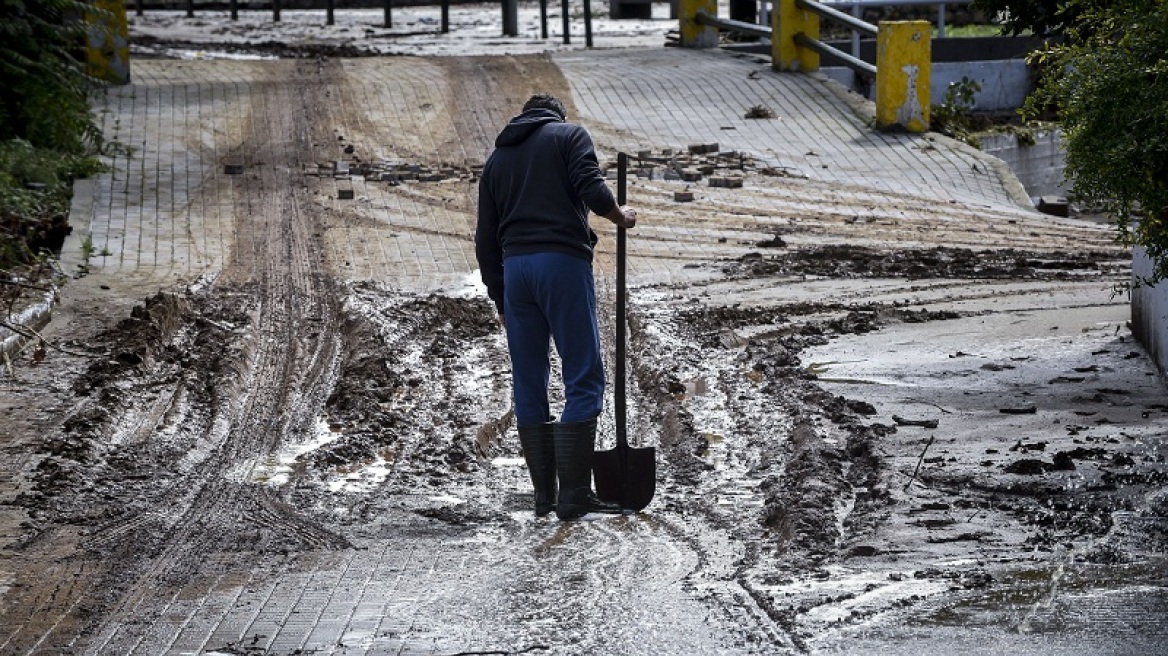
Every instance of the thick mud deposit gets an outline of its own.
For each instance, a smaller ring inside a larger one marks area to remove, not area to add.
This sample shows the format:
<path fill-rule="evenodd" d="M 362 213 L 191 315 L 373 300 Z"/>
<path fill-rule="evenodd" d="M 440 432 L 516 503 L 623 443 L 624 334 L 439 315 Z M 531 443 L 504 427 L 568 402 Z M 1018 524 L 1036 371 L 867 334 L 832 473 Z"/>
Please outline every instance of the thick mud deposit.
<path fill-rule="evenodd" d="M 892 327 L 957 322 L 972 313 L 885 305 L 794 302 L 757 307 L 697 300 L 692 287 L 638 289 L 631 316 L 632 435 L 659 448 L 659 498 L 638 521 L 655 527 L 638 538 L 627 520 L 606 520 L 621 536 L 618 551 L 671 549 L 690 590 L 727 615 L 704 644 L 710 651 L 851 651 L 840 637 L 859 627 L 897 627 L 918 612 L 940 627 L 990 621 L 1003 612 L 1030 631 L 1054 620 L 1035 612 L 1018 620 L 1017 612 L 1066 586 L 1086 592 L 1118 576 L 1153 586 L 1164 583 L 1151 555 L 1166 548 L 1164 446 L 1136 440 L 1140 429 L 1090 430 L 1100 410 L 1075 410 L 1082 423 L 1064 426 L 1079 446 L 1065 448 L 1019 434 L 973 463 L 911 435 L 937 425 L 919 417 L 884 416 L 872 402 L 834 393 L 805 360 L 805 353 L 847 336 L 877 334 Z M 19 502 L 35 520 L 17 552 L 32 555 L 75 538 L 70 557 L 95 578 L 76 599 L 68 643 L 100 650 L 150 642 L 152 636 L 107 623 L 139 616 L 168 595 L 207 577 L 206 554 L 282 570 L 314 553 L 350 553 L 389 538 L 420 549 L 429 541 L 489 536 L 524 543 L 540 534 L 558 543 L 554 521 L 530 523 L 530 501 L 509 412 L 508 363 L 492 306 L 481 296 L 416 295 L 363 283 L 346 289 L 329 325 L 338 344 L 329 385 L 319 388 L 318 407 L 277 431 L 285 437 L 266 449 L 245 450 L 217 428 L 247 390 L 256 348 L 255 290 L 201 288 L 152 296 L 87 344 L 95 357 L 68 385 L 69 413 L 37 446 L 39 462 Z M 554 652 L 628 648 L 592 628 L 569 649 L 523 619 L 523 632 L 489 630 L 485 635 Z M 815 252 L 767 260 L 749 257 L 753 272 L 740 272 L 741 261 L 725 263 L 725 270 L 758 282 Z M 1045 261 L 1056 272 L 1096 270 L 1107 263 L 1035 253 L 1009 253 L 1009 261 Z M 836 250 L 832 266 L 853 276 L 871 274 L 872 252 Z M 475 608 L 489 601 L 491 582 L 507 579 L 508 565 L 479 573 L 465 603 Z M 908 486 L 897 462 L 898 439 L 923 449 Z M 564 621 L 603 621 L 584 608 L 557 609 L 554 601 L 541 612 Z M 683 605 L 668 592 L 636 598 L 660 613 Z M 643 596 L 643 584 L 627 571 L 605 585 Z M 916 267 L 938 254 L 903 252 L 880 256 Z M 1083 407 L 1103 408 L 1127 390 L 1101 389 Z M 468 641 L 465 627 L 453 621 L 439 645 Z M 368 636 L 366 648 L 411 645 L 408 632 L 387 643 Z M 1162 417 L 1166 406 L 1146 402 L 1136 408 L 1144 417 Z M 529 592 L 547 600 L 559 586 L 533 582 Z M 264 653 L 231 642 L 209 646 L 232 653 Z M 436 586 L 458 578 L 457 569 L 430 573 Z M 25 579 L 9 595 L 36 594 L 39 585 Z M 1013 402 L 1001 411 L 1026 415 L 1035 409 Z M 18 632 L 9 638 L 18 652 L 32 646 Z"/>
<path fill-rule="evenodd" d="M 643 514 L 575 522 L 536 519 L 510 411 L 509 362 L 492 306 L 472 284 L 426 292 L 387 282 L 354 282 L 328 242 L 343 227 L 468 238 L 463 215 L 473 206 L 473 182 L 385 185 L 377 197 L 411 201 L 380 213 L 336 205 L 334 178 L 318 174 L 323 144 L 336 145 L 338 124 L 349 143 L 384 142 L 358 103 L 325 101 L 345 78 L 337 62 L 304 59 L 277 69 L 225 159 L 248 172 L 213 192 L 229 198 L 240 229 L 221 272 L 159 292 L 98 275 L 79 280 L 47 334 L 70 352 L 18 356 L 2 396 L 4 569 L 0 653 L 615 653 L 932 653 L 953 647 L 1027 653 L 1164 653 L 1168 513 L 1164 386 L 1101 291 L 1124 279 L 1125 256 L 1086 222 L 1055 224 L 1024 214 L 1025 229 L 1092 238 L 1083 250 L 1018 248 L 1011 237 L 980 229 L 972 209 L 957 229 L 934 228 L 930 247 L 850 246 L 846 218 L 800 214 L 801 234 L 773 232 L 773 177 L 751 172 L 734 200 L 755 223 L 737 228 L 751 239 L 732 256 L 711 255 L 682 264 L 689 281 L 636 285 L 629 308 L 630 436 L 658 452 L 658 495 Z M 439 150 L 396 153 L 420 165 L 473 167 L 472 157 L 532 85 L 561 90 L 566 84 L 546 58 L 445 61 L 452 70 L 489 67 L 491 92 L 481 76 L 460 75 L 455 94 L 475 100 L 475 117 L 459 112 Z M 610 252 L 597 257 L 603 324 L 611 350 Z M 644 217 L 677 211 L 671 195 L 632 189 Z M 717 203 L 693 203 L 688 215 L 718 227 L 731 220 Z M 928 215 L 888 208 L 890 234 Z M 650 218 L 631 238 L 654 235 Z M 604 441 L 611 440 L 611 415 L 601 420 Z"/>

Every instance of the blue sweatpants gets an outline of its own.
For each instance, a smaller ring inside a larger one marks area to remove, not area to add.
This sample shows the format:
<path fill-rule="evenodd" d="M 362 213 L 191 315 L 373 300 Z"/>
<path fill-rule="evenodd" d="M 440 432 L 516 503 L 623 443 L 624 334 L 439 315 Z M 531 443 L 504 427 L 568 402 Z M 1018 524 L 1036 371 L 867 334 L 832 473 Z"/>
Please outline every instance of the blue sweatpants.
<path fill-rule="evenodd" d="M 504 311 L 509 352 L 511 357 L 516 421 L 520 426 L 544 423 L 550 418 L 548 391 L 550 368 L 550 340 L 554 339 L 561 360 L 566 402 L 560 421 L 567 423 L 586 421 L 599 415 L 602 409 L 605 380 L 596 312 L 595 291 L 591 261 L 560 253 L 539 253 L 506 257 L 504 264 Z"/>

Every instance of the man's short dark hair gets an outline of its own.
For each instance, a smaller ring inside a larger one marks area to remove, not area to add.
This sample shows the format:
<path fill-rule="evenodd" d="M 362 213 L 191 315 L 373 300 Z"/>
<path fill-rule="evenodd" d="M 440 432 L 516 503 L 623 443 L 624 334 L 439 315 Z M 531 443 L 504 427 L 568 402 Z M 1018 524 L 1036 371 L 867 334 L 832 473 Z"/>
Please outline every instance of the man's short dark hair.
<path fill-rule="evenodd" d="M 552 110 L 559 115 L 562 120 L 566 120 L 566 110 L 562 102 L 554 96 L 544 93 L 540 93 L 530 97 L 523 107 L 524 112 L 533 109 L 539 108 Z"/>

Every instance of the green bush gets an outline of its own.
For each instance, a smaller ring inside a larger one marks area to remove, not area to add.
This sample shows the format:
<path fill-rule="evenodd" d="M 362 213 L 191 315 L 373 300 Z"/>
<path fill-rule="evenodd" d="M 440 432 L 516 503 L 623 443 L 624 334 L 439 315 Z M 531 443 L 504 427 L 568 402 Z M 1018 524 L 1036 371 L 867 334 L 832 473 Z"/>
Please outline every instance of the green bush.
<path fill-rule="evenodd" d="M 1168 277 L 1168 9 L 1167 0 L 975 0 L 976 9 L 1005 12 L 1004 32 L 1025 30 L 1056 37 L 1032 59 L 1042 74 L 1036 91 L 1028 100 L 1023 113 L 1033 118 L 1053 108 L 1063 129 L 1067 177 L 1076 200 L 1109 213 L 1122 243 L 1143 246 L 1154 261 L 1153 275 L 1136 283 L 1153 284 Z"/>
<path fill-rule="evenodd" d="M 0 140 L 23 138 L 38 147 L 73 153 L 83 152 L 87 147 L 100 147 L 101 134 L 90 113 L 89 95 L 100 83 L 87 75 L 81 58 L 87 27 L 85 18 L 97 14 L 98 10 L 79 0 L 0 0 L 0 95 Z"/>
<path fill-rule="evenodd" d="M 1122 242 L 1144 247 L 1154 261 L 1153 275 L 1138 282 L 1151 285 L 1168 277 L 1168 51 L 1168 3 L 1161 0 L 1067 0 L 1067 11 L 1078 18 L 1059 42 L 1038 55 L 1046 73 L 1036 94 L 1028 101 L 1027 110 L 1035 113 L 1049 104 L 1057 107 L 1064 136 L 1067 160 L 1066 172 L 1076 199 L 1102 209 L 1112 217 Z"/>
<path fill-rule="evenodd" d="M 62 229 L 71 201 L 71 184 L 73 180 L 94 174 L 104 168 L 98 159 L 93 157 L 34 148 L 28 141 L 11 140 L 0 144 L 0 267 L 5 269 L 30 262 L 36 254 L 34 250 L 48 238 L 47 232 Z"/>
<path fill-rule="evenodd" d="M 101 12 L 82 0 L 0 0 L 0 269 L 7 269 L 30 262 L 46 234 L 67 231 L 64 221 L 69 206 L 72 181 L 101 169 L 95 155 L 103 145 L 101 133 L 90 110 L 90 96 L 102 84 L 87 75 L 81 57 L 89 19 Z"/>

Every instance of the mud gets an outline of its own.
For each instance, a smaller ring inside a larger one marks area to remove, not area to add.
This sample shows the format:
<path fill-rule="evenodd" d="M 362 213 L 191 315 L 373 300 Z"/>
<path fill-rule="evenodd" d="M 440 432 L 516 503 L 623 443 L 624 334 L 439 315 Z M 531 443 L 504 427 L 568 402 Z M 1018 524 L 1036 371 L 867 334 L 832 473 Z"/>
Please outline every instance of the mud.
<path fill-rule="evenodd" d="M 724 273 L 731 276 L 790 275 L 794 274 L 838 278 L 860 277 L 899 278 L 931 278 L 1037 280 L 1061 280 L 1088 279 L 1100 275 L 1119 276 L 1131 265 L 1113 252 L 1038 252 L 1009 249 L 976 251 L 971 249 L 947 248 L 909 249 L 891 252 L 848 245 L 832 245 L 805 249 L 789 254 L 767 256 L 760 253 L 750 253 L 723 267 Z M 755 245 L 766 248 L 781 247 L 781 235 L 772 240 Z"/>

